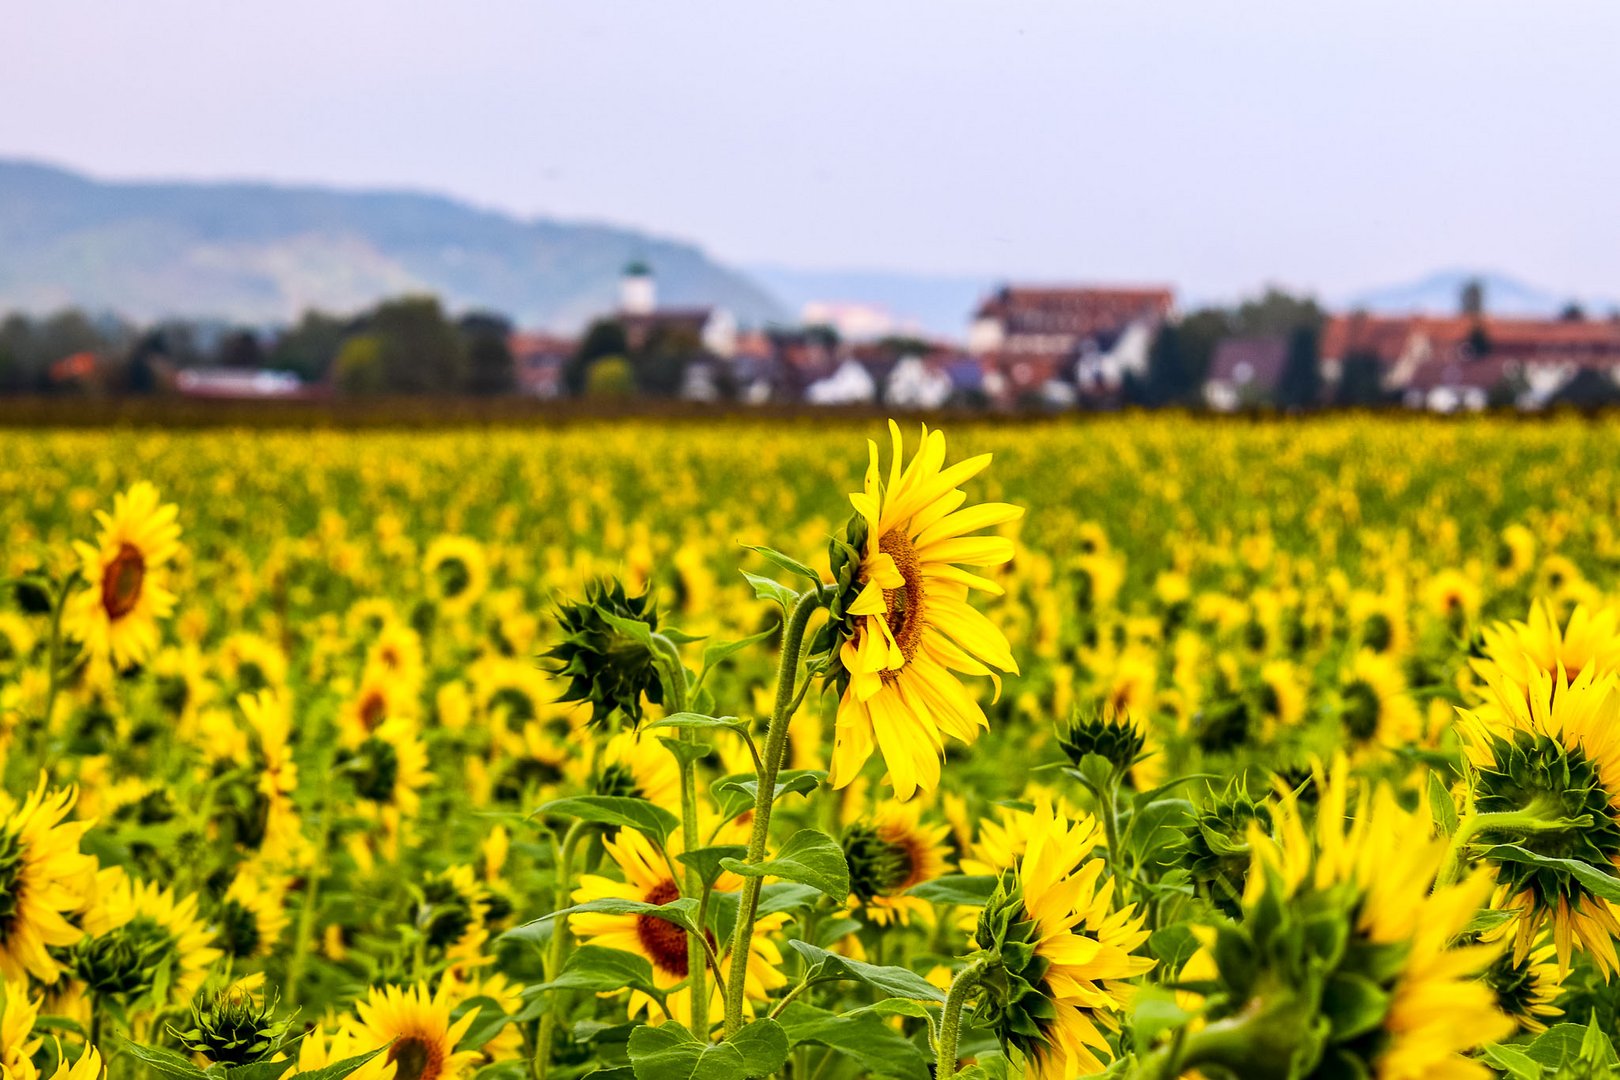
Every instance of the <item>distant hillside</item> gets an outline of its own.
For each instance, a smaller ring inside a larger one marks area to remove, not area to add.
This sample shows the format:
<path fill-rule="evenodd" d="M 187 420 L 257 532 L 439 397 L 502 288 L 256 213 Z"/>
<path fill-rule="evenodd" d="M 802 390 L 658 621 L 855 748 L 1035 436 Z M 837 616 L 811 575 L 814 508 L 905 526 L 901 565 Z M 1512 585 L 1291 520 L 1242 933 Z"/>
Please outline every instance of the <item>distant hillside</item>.
<path fill-rule="evenodd" d="M 1437 272 L 1415 282 L 1364 290 L 1348 298 L 1343 306 L 1349 310 L 1358 309 L 1381 313 L 1453 313 L 1458 310 L 1462 288 L 1471 280 L 1477 279 L 1483 283 L 1485 310 L 1490 313 L 1505 316 L 1551 317 L 1556 315 L 1572 300 L 1578 300 L 1591 316 L 1605 315 L 1616 307 L 1613 301 L 1590 297 L 1576 297 L 1533 286 L 1499 273 L 1454 269 Z"/>
<path fill-rule="evenodd" d="M 655 269 L 662 303 L 725 305 L 747 324 L 790 314 L 751 280 L 714 262 L 692 245 L 607 226 L 519 218 L 476 208 L 441 196 L 395 191 L 358 192 L 252 183 L 131 183 L 98 181 L 58 168 L 0 158 L 0 310 L 47 311 L 70 305 L 147 320 L 168 316 L 216 317 L 251 323 L 288 321 L 308 307 L 343 313 L 364 308 L 381 297 L 415 291 L 437 293 L 453 311 L 477 306 L 503 312 L 524 326 L 572 330 L 616 303 L 618 274 L 629 259 L 642 259 Z"/>

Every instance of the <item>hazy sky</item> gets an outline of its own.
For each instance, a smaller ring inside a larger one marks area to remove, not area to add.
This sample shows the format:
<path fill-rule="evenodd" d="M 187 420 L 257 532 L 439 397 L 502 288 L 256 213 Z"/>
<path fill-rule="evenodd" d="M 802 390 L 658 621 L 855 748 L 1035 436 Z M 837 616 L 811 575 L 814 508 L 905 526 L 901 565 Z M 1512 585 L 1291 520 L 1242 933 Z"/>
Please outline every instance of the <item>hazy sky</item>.
<path fill-rule="evenodd" d="M 1187 0 L 1183 2 L 1060 0 L 748 0 L 409 3 L 404 0 L 145 1 L 7 0 L 0 51 L 0 154 L 45 158 L 108 177 L 260 178 L 440 190 L 518 213 L 609 219 L 695 240 L 729 261 L 990 274 L 996 277 L 1170 281 L 1192 295 L 1221 296 L 1268 280 L 1334 292 L 1409 279 L 1441 267 L 1499 269 L 1567 293 L 1620 295 L 1619 3 L 1614 0 Z"/>

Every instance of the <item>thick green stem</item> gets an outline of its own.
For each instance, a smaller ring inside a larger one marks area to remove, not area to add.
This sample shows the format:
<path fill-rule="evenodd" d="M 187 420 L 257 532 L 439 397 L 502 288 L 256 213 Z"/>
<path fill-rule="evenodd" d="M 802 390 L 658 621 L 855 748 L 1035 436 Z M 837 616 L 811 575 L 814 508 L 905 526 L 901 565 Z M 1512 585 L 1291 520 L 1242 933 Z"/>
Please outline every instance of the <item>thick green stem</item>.
<path fill-rule="evenodd" d="M 556 878 L 553 895 L 553 912 L 568 906 L 571 889 L 572 867 L 578 847 L 588 832 L 587 822 L 575 820 L 565 834 L 555 865 Z M 533 1073 L 539 1080 L 544 1080 L 549 1070 L 552 1044 L 566 996 L 560 993 L 542 1019 L 536 1044 Z M 567 917 L 552 919 L 551 937 L 544 967 L 545 978 L 549 981 L 557 977 L 563 965 L 569 932 Z"/>
<path fill-rule="evenodd" d="M 958 973 L 950 986 L 942 1012 L 936 1051 L 935 1077 L 939 1080 L 949 1080 L 956 1074 L 961 1020 L 968 996 L 979 984 L 984 975 L 997 960 L 992 956 L 981 956 L 970 963 Z"/>
<path fill-rule="evenodd" d="M 71 591 L 72 584 L 77 578 L 76 574 L 72 579 L 63 583 L 52 604 L 51 621 L 48 646 L 48 684 L 44 710 L 43 732 L 48 739 L 54 717 L 55 703 L 59 692 L 60 678 L 62 633 L 61 629 L 66 603 Z"/>
<path fill-rule="evenodd" d="M 821 592 L 816 590 L 805 593 L 794 607 L 784 627 L 775 703 L 769 724 L 762 762 L 758 775 L 751 834 L 746 861 L 753 865 L 764 860 L 777 777 L 785 756 L 805 631 L 813 612 L 821 604 Z M 731 948 L 730 966 L 725 1003 L 725 1033 L 728 1038 L 742 1027 L 748 963 L 762 880 L 759 876 L 745 877 Z"/>
<path fill-rule="evenodd" d="M 707 950 L 702 938 L 688 934 L 688 967 L 690 990 L 689 1030 L 703 1040 L 708 1038 L 710 996 L 707 983 Z M 683 849 L 691 850 L 699 844 L 696 763 L 687 753 L 678 756 L 679 766 Z M 686 712 L 688 706 L 688 685 L 684 665 L 674 644 L 661 635 L 654 635 L 655 642 L 664 659 L 666 700 L 669 710 L 674 713 Z M 702 876 L 696 867 L 686 866 L 683 895 L 700 899 L 703 894 Z M 685 727 L 677 736 L 684 742 L 694 744 L 699 741 L 699 731 Z"/>
<path fill-rule="evenodd" d="M 1436 879 L 1436 888 L 1454 884 L 1462 875 L 1463 862 L 1468 844 L 1483 831 L 1496 831 L 1525 833 L 1558 832 L 1590 825 L 1590 818 L 1550 818 L 1538 808 L 1532 807 L 1525 810 L 1483 813 L 1471 812 L 1462 819 L 1452 837 Z"/>

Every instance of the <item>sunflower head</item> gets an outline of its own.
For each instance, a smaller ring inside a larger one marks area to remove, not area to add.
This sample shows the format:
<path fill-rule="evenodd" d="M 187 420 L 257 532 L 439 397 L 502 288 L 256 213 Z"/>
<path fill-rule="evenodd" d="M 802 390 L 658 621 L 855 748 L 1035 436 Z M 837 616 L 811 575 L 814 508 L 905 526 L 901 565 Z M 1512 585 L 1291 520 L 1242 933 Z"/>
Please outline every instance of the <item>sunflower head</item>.
<path fill-rule="evenodd" d="M 1076 768 L 1080 767 L 1086 758 L 1094 755 L 1103 759 L 1115 774 L 1122 774 L 1133 765 L 1142 754 L 1145 744 L 1145 736 L 1128 711 L 1096 707 L 1077 711 L 1067 726 L 1058 728 L 1058 745 Z"/>
<path fill-rule="evenodd" d="M 653 650 L 645 643 L 646 635 L 657 630 L 659 617 L 649 592 L 631 597 L 621 581 L 613 580 L 588 583 L 583 600 L 560 602 L 555 613 L 563 635 L 562 640 L 545 653 L 554 674 L 567 680 L 567 689 L 559 701 L 591 703 L 591 723 L 600 723 L 620 712 L 639 725 L 643 711 L 642 698 L 662 705 L 663 691 Z M 634 632 L 631 622 L 645 627 L 645 633 Z"/>
<path fill-rule="evenodd" d="M 187 1051 L 204 1056 L 214 1063 L 236 1068 L 268 1059 L 279 1049 L 291 1025 L 291 1017 L 277 1019 L 274 999 L 258 999 L 239 984 L 215 991 L 204 990 L 193 999 L 190 1008 L 190 1023 L 184 1029 L 170 1028 L 171 1033 Z"/>
<path fill-rule="evenodd" d="M 134 999 L 153 987 L 158 968 L 173 957 L 175 951 L 173 937 L 154 920 L 145 917 L 135 919 L 102 935 L 82 938 L 72 950 L 70 966 L 73 973 L 93 993 Z"/>

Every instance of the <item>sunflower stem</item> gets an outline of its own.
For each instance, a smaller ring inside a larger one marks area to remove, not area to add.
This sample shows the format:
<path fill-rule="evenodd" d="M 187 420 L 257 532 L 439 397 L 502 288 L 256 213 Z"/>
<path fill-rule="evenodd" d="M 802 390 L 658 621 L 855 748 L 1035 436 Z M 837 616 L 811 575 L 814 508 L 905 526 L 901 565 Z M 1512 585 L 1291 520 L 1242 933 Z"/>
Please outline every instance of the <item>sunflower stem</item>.
<path fill-rule="evenodd" d="M 754 865 L 764 860 L 776 781 L 786 752 L 805 631 L 813 612 L 823 602 L 823 590 L 806 591 L 798 600 L 784 626 L 775 703 L 768 729 L 762 765 L 757 774 L 757 785 L 751 833 L 746 862 Z M 742 1028 L 748 962 L 762 881 L 761 877 L 745 877 L 731 946 L 730 969 L 725 1000 L 725 1033 L 728 1038 Z"/>
<path fill-rule="evenodd" d="M 1452 837 L 1436 878 L 1436 888 L 1453 884 L 1461 877 L 1466 848 L 1480 833 L 1488 830 L 1508 832 L 1529 833 L 1565 831 L 1590 824 L 1590 818 L 1547 818 L 1535 806 L 1524 810 L 1496 812 L 1484 812 L 1470 811 L 1459 823 Z"/>
<path fill-rule="evenodd" d="M 711 950 L 707 942 L 699 935 L 688 935 L 688 969 L 691 989 L 688 1028 L 702 1040 L 708 1038 L 710 998 L 707 985 L 707 973 Z M 687 674 L 676 646 L 665 635 L 655 633 L 651 636 L 663 661 L 665 696 L 669 712 L 680 713 L 688 710 L 690 692 Z M 696 783 L 696 761 L 682 753 L 678 757 L 683 849 L 690 850 L 698 843 L 698 801 Z M 702 876 L 696 867 L 686 866 L 684 873 L 685 885 L 682 895 L 697 898 L 703 894 Z M 683 742 L 695 744 L 700 740 L 696 729 L 682 728 L 676 736 Z M 716 975 L 719 966 L 715 957 Z"/>
<path fill-rule="evenodd" d="M 66 603 L 73 586 L 81 576 L 76 572 L 62 582 L 53 599 L 48 647 L 48 684 L 44 710 L 43 734 L 48 738 L 51 729 L 60 683 L 62 624 Z"/>
<path fill-rule="evenodd" d="M 575 820 L 564 835 L 557 861 L 553 898 L 553 910 L 558 911 L 568 906 L 573 862 L 579 845 L 587 832 L 587 822 Z M 538 1080 L 545 1080 L 551 1062 L 551 1047 L 563 1002 L 561 994 L 541 1020 L 534 1057 L 534 1073 Z M 548 981 L 555 979 L 562 967 L 568 936 L 568 921 L 565 917 L 552 920 L 552 934 L 543 969 Z"/>
<path fill-rule="evenodd" d="M 983 955 L 971 962 L 956 975 L 949 989 L 942 1011 L 936 1050 L 935 1077 L 939 1080 L 951 1080 L 957 1071 L 961 1018 L 969 995 L 999 958 L 991 955 Z"/>

